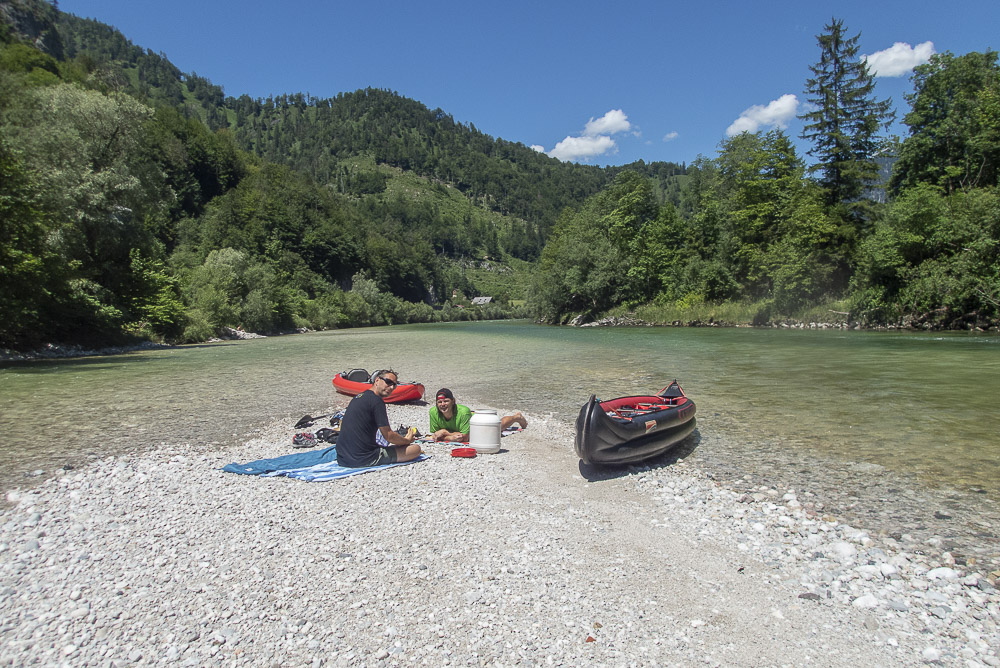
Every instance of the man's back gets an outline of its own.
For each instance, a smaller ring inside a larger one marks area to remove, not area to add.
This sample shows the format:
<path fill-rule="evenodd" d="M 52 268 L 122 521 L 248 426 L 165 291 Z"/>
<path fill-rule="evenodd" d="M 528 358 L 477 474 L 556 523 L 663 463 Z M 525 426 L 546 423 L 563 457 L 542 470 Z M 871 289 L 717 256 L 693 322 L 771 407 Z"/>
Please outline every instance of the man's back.
<path fill-rule="evenodd" d="M 340 433 L 337 440 L 338 463 L 343 466 L 357 467 L 371 465 L 379 449 L 374 436 L 380 427 L 389 425 L 385 404 L 383 400 L 370 390 L 366 390 L 351 401 L 341 422 Z"/>

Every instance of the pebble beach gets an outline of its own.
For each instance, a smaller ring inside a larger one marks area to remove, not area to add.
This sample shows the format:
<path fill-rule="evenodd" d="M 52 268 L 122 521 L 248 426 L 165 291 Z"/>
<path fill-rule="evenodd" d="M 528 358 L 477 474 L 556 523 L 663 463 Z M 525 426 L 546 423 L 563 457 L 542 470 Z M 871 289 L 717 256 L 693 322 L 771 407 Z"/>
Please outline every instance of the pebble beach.
<path fill-rule="evenodd" d="M 874 535 L 824 514 L 822 501 L 804 490 L 761 488 L 751 492 L 729 488 L 682 458 L 585 477 L 572 450 L 572 434 L 567 424 L 527 413 L 528 429 L 504 438 L 500 453 L 455 459 L 446 445 L 428 444 L 426 461 L 323 483 L 236 475 L 219 470 L 226 464 L 289 454 L 296 415 L 265 425 L 244 442 L 217 450 L 200 443 L 162 443 L 154 452 L 104 458 L 31 487 L 8 490 L 0 521 L 0 664 L 51 666 L 446 666 L 768 666 L 921 665 L 1000 666 L 1000 574 L 956 561 L 920 543 Z M 427 428 L 425 406 L 389 406 L 391 423 Z"/>

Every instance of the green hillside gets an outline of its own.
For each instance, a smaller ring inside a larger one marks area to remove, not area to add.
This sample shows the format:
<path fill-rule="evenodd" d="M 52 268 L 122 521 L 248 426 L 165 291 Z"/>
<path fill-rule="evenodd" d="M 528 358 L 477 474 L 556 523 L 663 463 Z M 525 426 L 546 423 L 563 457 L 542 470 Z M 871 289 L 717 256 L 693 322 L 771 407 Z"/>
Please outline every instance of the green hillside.
<path fill-rule="evenodd" d="M 0 344 L 24 347 L 48 340 L 100 342 L 136 336 L 198 341 L 228 326 L 265 331 L 473 317 L 447 309 L 450 294 L 477 295 L 503 289 L 489 316 L 521 315 L 506 299 L 524 302 L 530 271 L 561 208 L 579 205 L 613 178 L 614 170 L 560 163 L 521 145 L 495 139 L 438 111 L 388 91 L 364 90 L 319 100 L 294 94 L 266 100 L 225 97 L 221 88 L 194 73 L 182 73 L 166 57 L 131 43 L 122 33 L 98 21 L 72 16 L 41 0 L 0 1 L 0 115 L 5 204 L 3 313 Z M 497 277 L 515 275 L 518 280 L 495 286 Z"/>
<path fill-rule="evenodd" d="M 848 107 L 820 96 L 805 119 L 820 162 L 808 169 L 783 130 L 741 134 L 720 142 L 715 158 L 700 158 L 691 165 L 640 162 L 609 168 L 565 163 L 455 120 L 447 113 L 386 90 L 364 89 L 321 99 L 294 92 L 265 99 L 225 96 L 219 86 L 128 40 L 108 25 L 66 14 L 43 0 L 0 0 L 0 326 L 0 345 L 25 348 L 49 341 L 100 343 L 140 338 L 198 342 L 235 326 L 258 332 L 486 317 L 536 317 L 553 323 L 636 308 L 658 321 L 685 321 L 684 313 L 710 313 L 718 304 L 759 324 L 833 305 L 856 322 L 984 329 L 1000 318 L 1000 224 L 998 198 L 1000 68 L 996 52 L 936 55 L 915 70 L 909 138 L 891 143 L 876 134 L 888 104 L 870 97 L 870 78 L 850 51 L 857 38 L 830 41 L 861 75 L 837 89 L 866 103 Z M 887 191 L 877 191 L 877 156 L 898 155 Z M 452 297 L 493 296 L 487 308 L 453 308 Z M 843 31 L 836 20 L 826 30 Z"/>

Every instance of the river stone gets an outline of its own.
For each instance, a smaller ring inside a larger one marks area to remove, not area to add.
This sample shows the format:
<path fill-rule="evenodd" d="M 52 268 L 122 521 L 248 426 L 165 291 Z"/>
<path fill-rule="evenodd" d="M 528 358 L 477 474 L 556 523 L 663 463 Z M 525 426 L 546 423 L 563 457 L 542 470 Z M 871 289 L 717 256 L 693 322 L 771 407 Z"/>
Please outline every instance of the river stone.
<path fill-rule="evenodd" d="M 925 577 L 932 580 L 937 579 L 957 580 L 960 576 L 959 572 L 949 567 L 939 567 L 926 572 Z"/>
<path fill-rule="evenodd" d="M 852 601 L 852 605 L 857 608 L 870 609 L 878 607 L 879 601 L 873 594 L 866 594 L 856 598 Z"/>
<path fill-rule="evenodd" d="M 845 541 L 841 541 L 830 544 L 828 548 L 829 553 L 842 562 L 848 562 L 853 560 L 857 554 L 857 550 L 855 546 Z"/>
<path fill-rule="evenodd" d="M 931 663 L 940 661 L 942 655 L 940 651 L 935 648 L 929 647 L 924 649 L 922 653 L 922 657 L 925 662 Z"/>

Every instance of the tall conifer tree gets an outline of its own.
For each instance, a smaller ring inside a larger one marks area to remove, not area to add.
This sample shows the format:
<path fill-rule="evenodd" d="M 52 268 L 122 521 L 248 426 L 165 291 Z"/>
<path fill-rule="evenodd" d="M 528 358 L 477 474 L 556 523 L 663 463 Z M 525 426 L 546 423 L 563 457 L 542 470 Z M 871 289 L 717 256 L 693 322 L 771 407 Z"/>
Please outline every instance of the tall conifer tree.
<path fill-rule="evenodd" d="M 874 96 L 874 79 L 865 61 L 858 59 L 858 41 L 861 33 L 849 38 L 842 20 L 832 19 L 817 40 L 821 48 L 820 61 L 809 67 L 814 76 L 806 81 L 806 91 L 812 110 L 800 116 L 806 123 L 801 137 L 814 143 L 808 154 L 816 158 L 818 163 L 810 167 L 810 173 L 821 172 L 820 183 L 826 189 L 828 203 L 832 205 L 846 205 L 855 217 L 863 217 L 865 191 L 878 181 L 878 166 L 875 159 L 881 143 L 880 129 L 892 121 L 891 100 L 877 100 Z"/>

